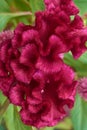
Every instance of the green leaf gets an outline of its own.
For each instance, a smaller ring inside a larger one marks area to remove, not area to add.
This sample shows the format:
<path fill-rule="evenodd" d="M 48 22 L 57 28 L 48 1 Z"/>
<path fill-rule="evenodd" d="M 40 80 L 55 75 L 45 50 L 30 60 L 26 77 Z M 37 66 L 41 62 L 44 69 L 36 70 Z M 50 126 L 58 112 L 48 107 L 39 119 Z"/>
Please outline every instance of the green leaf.
<path fill-rule="evenodd" d="M 2 0 L 0 3 L 0 12 L 9 12 L 10 10 L 8 3 L 4 0 Z"/>
<path fill-rule="evenodd" d="M 75 4 L 79 7 L 80 11 L 81 16 L 82 15 L 87 13 L 87 0 L 74 0 Z"/>
<path fill-rule="evenodd" d="M 32 128 L 30 126 L 24 125 L 20 118 L 19 114 L 16 107 L 14 107 L 14 118 L 15 124 L 14 122 L 15 128 L 17 130 L 32 130 Z"/>
<path fill-rule="evenodd" d="M 17 13 L 0 13 L 0 31 L 2 31 L 6 26 L 9 21 L 13 18 L 14 18 L 22 16 L 27 16 L 32 14 L 29 12 L 19 12 Z"/>
<path fill-rule="evenodd" d="M 0 128 L 0 130 L 7 130 L 4 128 L 5 127 L 1 125 Z"/>
<path fill-rule="evenodd" d="M 12 21 L 10 20 L 13 20 L 14 17 L 16 21 L 16 19 L 20 21 L 18 22 L 21 22 L 21 16 L 22 18 L 23 16 L 22 21 L 26 21 L 24 22 L 29 23 L 27 22 L 28 20 L 31 16 L 30 9 L 31 11 L 29 3 L 27 0 L 11 0 L 13 1 L 7 0 L 2 0 L 2 2 L 0 4 L 0 30 L 1 32 L 4 28 L 5 30 L 5 28 L 9 21 L 10 21 L 10 25 Z M 29 16 L 27 17 L 24 16 Z M 17 19 L 18 18 L 20 19 Z"/>
<path fill-rule="evenodd" d="M 3 118 L 5 122 L 6 126 L 8 130 L 15 130 L 14 123 L 14 118 L 13 114 L 14 110 L 13 105 L 9 105 L 8 109 L 7 110 L 4 115 L 4 118 Z"/>
<path fill-rule="evenodd" d="M 6 126 L 8 129 L 9 130 L 32 130 L 30 126 L 24 125 L 20 118 L 18 111 L 17 113 L 17 108 L 10 104 L 8 108 L 8 109 L 4 115 L 4 120 L 6 124 Z"/>
<path fill-rule="evenodd" d="M 76 99 L 74 107 L 71 112 L 71 117 L 73 124 L 74 130 L 87 130 L 87 102 L 82 99 L 78 94 L 76 97 Z"/>
<path fill-rule="evenodd" d="M 79 77 L 82 77 L 87 76 L 87 52 L 83 54 L 80 58 L 75 60 L 71 54 L 69 53 L 65 54 L 64 61 L 64 62 L 70 66 L 75 70 Z"/>
<path fill-rule="evenodd" d="M 44 10 L 44 4 L 43 0 L 29 0 L 30 5 L 32 9 L 32 12 L 35 13 L 37 11 Z"/>
<path fill-rule="evenodd" d="M 8 106 L 8 104 L 6 103 L 7 99 L 6 96 L 3 95 L 1 91 L 0 92 L 0 123 L 1 123 L 3 116 L 4 112 L 5 112 Z"/>
<path fill-rule="evenodd" d="M 10 9 L 10 10 L 14 12 L 15 11 L 31 11 L 30 5 L 28 1 L 26 0 L 6 0 L 9 5 Z"/>
<path fill-rule="evenodd" d="M 2 93 L 0 90 L 0 106 L 5 102 L 6 98 Z"/>

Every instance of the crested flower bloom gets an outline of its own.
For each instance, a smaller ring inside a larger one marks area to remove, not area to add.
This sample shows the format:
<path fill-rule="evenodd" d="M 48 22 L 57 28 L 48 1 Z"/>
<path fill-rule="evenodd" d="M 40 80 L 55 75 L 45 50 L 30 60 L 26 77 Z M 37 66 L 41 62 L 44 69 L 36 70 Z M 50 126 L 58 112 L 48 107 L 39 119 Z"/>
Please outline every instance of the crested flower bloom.
<path fill-rule="evenodd" d="M 66 1 L 64 0 L 45 0 L 46 9 L 41 12 L 37 12 L 36 15 L 35 25 L 33 26 L 21 24 L 18 25 L 14 32 L 10 37 L 6 32 L 0 35 L 0 88 L 13 104 L 20 106 L 21 110 L 20 111 L 21 118 L 24 123 L 28 125 L 32 125 L 38 127 L 38 128 L 46 126 L 52 126 L 58 123 L 62 119 L 66 116 L 66 112 L 65 107 L 67 104 L 68 108 L 72 108 L 74 104 L 75 89 L 77 83 L 74 79 L 74 73 L 72 69 L 63 62 L 63 57 L 64 53 L 71 51 L 74 57 L 77 58 L 86 50 L 85 43 L 87 39 L 86 29 L 84 28 L 82 20 L 78 15 L 78 9 L 71 0 Z M 75 16 L 72 21 L 71 16 Z M 2 36 L 5 35 L 5 38 Z"/>
<path fill-rule="evenodd" d="M 79 94 L 83 99 L 87 101 L 87 77 L 83 77 L 85 78 L 81 78 L 78 82 L 78 86 L 77 89 Z"/>
<path fill-rule="evenodd" d="M 56 49 L 56 46 L 52 48 L 50 46 L 50 50 L 46 54 L 42 49 L 42 43 L 38 32 L 35 27 L 27 26 L 23 24 L 21 24 L 15 29 L 13 37 L 10 37 L 2 41 L 0 48 L 0 88 L 7 97 L 9 98 L 10 102 L 21 107 L 20 113 L 22 121 L 26 124 L 28 125 L 32 125 L 38 127 L 38 128 L 46 126 L 52 126 L 56 124 L 62 119 L 66 116 L 66 112 L 65 107 L 67 104 L 68 108 L 72 108 L 74 104 L 75 89 L 77 83 L 74 79 L 74 73 L 72 69 L 68 66 L 63 63 L 63 54 L 59 53 L 57 53 L 59 48 Z"/>

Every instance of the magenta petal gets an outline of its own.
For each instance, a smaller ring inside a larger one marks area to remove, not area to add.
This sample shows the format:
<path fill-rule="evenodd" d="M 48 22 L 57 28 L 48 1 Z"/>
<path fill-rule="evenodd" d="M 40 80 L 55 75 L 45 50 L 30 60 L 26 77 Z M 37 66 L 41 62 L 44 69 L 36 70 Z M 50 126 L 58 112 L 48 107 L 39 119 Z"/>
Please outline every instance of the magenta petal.
<path fill-rule="evenodd" d="M 11 65 L 12 69 L 15 76 L 17 80 L 20 80 L 18 81 L 23 82 L 29 84 L 32 78 L 32 77 L 34 70 L 33 68 L 29 67 L 23 65 L 18 63 L 19 62 L 13 61 L 12 60 Z"/>
<path fill-rule="evenodd" d="M 22 39 L 22 35 L 24 31 L 28 30 L 30 27 L 30 26 L 25 25 L 22 23 L 20 23 L 16 28 L 14 32 L 14 36 L 12 40 L 12 45 L 15 49 L 16 48 L 26 44 Z"/>
<path fill-rule="evenodd" d="M 61 40 L 58 36 L 55 35 L 52 35 L 49 39 L 49 45 L 50 49 L 55 49 L 54 53 L 56 53 L 56 55 L 60 53 L 66 52 L 66 47 L 63 41 L 62 42 L 62 38 Z"/>
<path fill-rule="evenodd" d="M 31 30 L 24 31 L 22 37 L 22 38 L 25 43 L 28 42 L 34 42 L 36 37 L 37 39 L 38 37 L 38 31 L 37 31 L 33 29 L 29 29 Z"/>
<path fill-rule="evenodd" d="M 52 9 L 59 5 L 60 4 L 60 0 L 44 0 L 45 2 L 45 3 L 47 10 Z"/>
<path fill-rule="evenodd" d="M 76 93 L 75 94 L 75 90 L 77 83 L 78 82 L 74 82 L 70 85 L 66 84 L 66 88 L 64 90 L 64 85 L 65 84 L 61 83 L 57 91 L 58 93 L 58 97 L 62 99 L 68 99 L 72 101 L 74 101 L 74 98 L 73 98 Z"/>
<path fill-rule="evenodd" d="M 60 71 L 61 75 L 61 79 L 66 83 L 71 84 L 74 79 L 75 75 L 75 74 L 72 69 L 68 66 L 67 65 L 63 65 L 62 68 L 61 73 Z M 69 81 L 69 79 L 70 79 L 70 80 Z"/>
<path fill-rule="evenodd" d="M 10 76 L 11 77 L 5 78 L 0 78 L 0 88 L 4 94 L 8 97 L 9 96 L 9 92 L 11 88 L 12 87 L 13 87 L 14 82 L 14 78 Z"/>
<path fill-rule="evenodd" d="M 30 95 L 27 99 L 30 104 L 35 104 L 33 105 L 41 103 L 42 99 L 42 90 L 44 90 L 45 84 L 44 77 L 42 73 L 41 72 L 37 72 L 33 75 L 33 79 L 31 81 L 30 86 L 31 90 L 30 88 L 30 94 L 28 95 Z"/>
<path fill-rule="evenodd" d="M 38 68 L 42 71 L 44 71 L 46 73 L 52 73 L 60 71 L 60 70 L 62 66 L 62 62 L 60 58 L 56 58 L 56 60 L 53 60 L 49 59 L 51 58 L 47 59 L 43 57 L 41 58 L 39 58 L 36 65 L 36 68 Z"/>
<path fill-rule="evenodd" d="M 0 63 L 0 77 L 5 77 L 5 79 L 8 75 L 8 72 L 5 67 L 5 64 L 1 62 Z"/>
<path fill-rule="evenodd" d="M 72 0 L 68 3 L 65 4 L 67 5 L 62 5 L 62 9 L 69 15 L 75 15 L 79 13 L 79 10 Z M 62 1 L 61 4 L 63 4 Z"/>
<path fill-rule="evenodd" d="M 71 26 L 74 27 L 79 28 L 79 29 L 83 27 L 84 26 L 82 18 L 80 16 L 76 15 L 74 19 L 71 23 Z"/>
<path fill-rule="evenodd" d="M 4 43 L 5 41 L 9 42 L 7 41 L 10 40 L 13 38 L 13 34 L 15 34 L 11 31 L 10 30 L 6 31 L 0 32 L 0 45 Z"/>
<path fill-rule="evenodd" d="M 47 126 L 52 126 L 56 125 L 58 121 L 64 117 L 65 115 L 60 113 L 53 104 L 49 107 L 51 108 L 48 108 L 48 112 L 45 114 L 43 113 L 41 117 L 42 120 L 46 123 L 47 123 Z M 45 107 L 46 107 L 46 106 L 45 105 Z M 46 111 L 46 110 L 45 109 L 45 111 Z"/>
<path fill-rule="evenodd" d="M 26 124 L 28 124 L 30 120 L 30 118 L 29 111 L 25 110 L 21 110 L 20 112 L 22 121 Z"/>
<path fill-rule="evenodd" d="M 39 100 L 36 98 L 32 97 L 28 97 L 27 100 L 28 103 L 32 105 L 37 105 L 41 103 L 42 99 L 39 99 Z"/>
<path fill-rule="evenodd" d="M 37 60 L 38 56 L 38 52 L 36 46 L 33 44 L 29 44 L 25 46 L 22 50 L 22 52 L 20 58 L 20 63 L 22 63 L 28 66 L 31 65 L 31 66 L 35 64 Z"/>
<path fill-rule="evenodd" d="M 8 44 L 6 44 L 0 48 L 0 56 L 2 61 L 5 62 L 8 57 L 7 52 L 8 54 Z"/>
<path fill-rule="evenodd" d="M 37 104 L 33 105 L 29 105 L 28 107 L 28 111 L 29 109 L 30 113 L 34 113 L 32 114 L 38 113 L 41 109 L 42 105 L 40 104 L 35 105 Z"/>
<path fill-rule="evenodd" d="M 11 102 L 12 103 L 16 105 L 21 106 L 23 101 L 24 101 L 25 96 L 24 98 L 25 94 L 25 93 L 22 86 L 18 85 L 17 85 L 11 89 L 9 93 L 9 98 Z"/>

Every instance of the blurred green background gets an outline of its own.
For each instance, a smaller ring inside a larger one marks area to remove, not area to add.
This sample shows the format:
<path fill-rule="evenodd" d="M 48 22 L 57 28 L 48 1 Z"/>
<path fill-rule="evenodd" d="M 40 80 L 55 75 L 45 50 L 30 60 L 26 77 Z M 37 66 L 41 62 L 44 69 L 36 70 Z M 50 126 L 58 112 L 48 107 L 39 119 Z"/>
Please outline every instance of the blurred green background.
<path fill-rule="evenodd" d="M 40 10 L 44 10 L 44 5 L 43 0 L 0 0 L 0 31 L 11 29 L 13 30 L 17 25 L 18 23 L 22 22 L 26 24 L 33 24 L 34 22 L 35 17 L 34 14 L 35 12 Z M 74 107 L 69 114 L 69 116 L 67 117 L 57 125 L 54 127 L 47 127 L 40 130 L 87 130 L 87 102 L 85 101 L 77 94 L 76 99 L 75 105 Z M 14 106 L 11 103 L 10 106 L 8 100 L 4 97 L 2 93 L 0 91 L 0 130 L 36 130 L 36 128 L 25 126 L 21 121 L 18 112 L 18 108 Z M 75 71 L 78 78 L 83 77 L 87 77 L 87 53 L 83 54 L 78 60 L 74 60 L 71 54 L 69 53 L 65 55 L 64 59 L 65 63 L 66 63 L 72 67 Z M 85 26 L 87 25 L 87 0 L 74 0 L 75 4 L 80 8 L 80 11 L 79 15 L 83 18 Z"/>

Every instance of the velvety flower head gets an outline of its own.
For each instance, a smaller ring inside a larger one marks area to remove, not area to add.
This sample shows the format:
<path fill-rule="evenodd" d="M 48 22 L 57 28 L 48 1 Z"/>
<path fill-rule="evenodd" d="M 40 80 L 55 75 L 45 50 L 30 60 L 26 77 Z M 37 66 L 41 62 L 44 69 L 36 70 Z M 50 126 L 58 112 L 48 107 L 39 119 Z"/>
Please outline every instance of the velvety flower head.
<path fill-rule="evenodd" d="M 20 106 L 20 112 L 21 118 L 25 124 L 35 126 L 39 128 L 46 126 L 52 126 L 58 123 L 62 119 L 66 116 L 66 112 L 65 107 L 72 108 L 74 104 L 74 100 L 76 87 L 76 82 L 74 79 L 74 73 L 72 69 L 63 62 L 63 57 L 64 53 L 71 51 L 75 58 L 77 58 L 86 50 L 85 43 L 87 39 L 87 33 L 86 35 L 87 29 L 83 25 L 82 19 L 78 15 L 78 9 L 71 0 L 66 1 L 64 0 L 45 0 L 46 8 L 44 11 L 36 13 L 36 18 L 34 26 L 29 25 L 19 24 L 15 30 L 12 36 L 6 34 L 5 39 L 1 34 L 0 37 L 3 39 L 0 39 L 0 88 L 3 92 L 9 99 L 11 103 Z M 71 15 L 75 16 L 73 20 L 71 20 Z"/>
<path fill-rule="evenodd" d="M 45 49 L 43 49 L 43 43 L 40 36 L 39 32 L 36 27 L 32 26 L 27 26 L 23 24 L 19 24 L 17 28 L 15 29 L 14 34 L 12 38 L 9 37 L 9 43 L 7 39 L 1 43 L 0 50 L 0 88 L 7 97 L 9 98 L 10 102 L 16 105 L 20 106 L 21 110 L 20 111 L 21 118 L 25 124 L 30 125 L 32 125 L 38 127 L 38 128 L 46 126 L 52 126 L 56 124 L 62 119 L 66 116 L 66 112 L 65 108 L 66 104 L 69 108 L 72 108 L 74 104 L 74 100 L 76 84 L 76 81 L 74 81 L 74 73 L 72 69 L 68 66 L 64 64 L 63 59 L 63 53 L 59 53 L 61 49 L 61 47 L 58 48 L 57 44 L 57 40 L 61 40 L 55 36 L 51 36 L 48 46 L 47 45 Z M 54 43 L 50 40 L 55 39 Z"/>
<path fill-rule="evenodd" d="M 78 92 L 83 99 L 87 101 L 87 77 L 83 77 L 85 78 L 81 78 L 78 82 L 78 87 L 77 88 Z"/>

